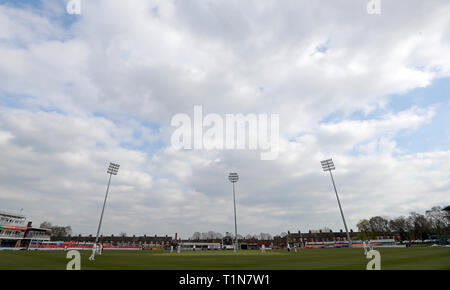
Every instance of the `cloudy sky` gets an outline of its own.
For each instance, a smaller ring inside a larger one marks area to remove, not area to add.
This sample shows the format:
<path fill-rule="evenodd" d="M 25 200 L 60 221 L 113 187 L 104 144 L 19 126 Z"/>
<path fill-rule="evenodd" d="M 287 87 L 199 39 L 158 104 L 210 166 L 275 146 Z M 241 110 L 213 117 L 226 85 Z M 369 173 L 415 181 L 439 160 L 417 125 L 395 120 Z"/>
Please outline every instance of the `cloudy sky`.
<path fill-rule="evenodd" d="M 367 0 L 317 1 L 283 0 L 150 0 L 81 0 L 81 14 L 67 14 L 65 0 L 0 1 L 0 209 L 24 214 L 36 223 L 46 220 L 59 225 L 71 225 L 75 234 L 95 233 L 108 179 L 106 172 L 109 161 L 121 164 L 119 174 L 113 177 L 102 232 L 106 234 L 125 232 L 131 234 L 179 234 L 186 238 L 196 231 L 234 231 L 232 189 L 227 179 L 228 172 L 235 171 L 241 175 L 237 188 L 238 231 L 242 234 L 273 233 L 329 227 L 337 231 L 343 227 L 329 175 L 321 170 L 320 161 L 332 157 L 336 165 L 335 178 L 349 227 L 355 229 L 359 219 L 378 215 L 393 217 L 450 203 L 450 2 L 446 0 L 381 1 L 381 14 L 367 14 Z M 201 105 L 205 114 L 280 114 L 280 152 L 277 160 L 261 160 L 258 150 L 175 150 L 171 144 L 171 118 L 178 113 L 193 115 L 194 105 Z"/>

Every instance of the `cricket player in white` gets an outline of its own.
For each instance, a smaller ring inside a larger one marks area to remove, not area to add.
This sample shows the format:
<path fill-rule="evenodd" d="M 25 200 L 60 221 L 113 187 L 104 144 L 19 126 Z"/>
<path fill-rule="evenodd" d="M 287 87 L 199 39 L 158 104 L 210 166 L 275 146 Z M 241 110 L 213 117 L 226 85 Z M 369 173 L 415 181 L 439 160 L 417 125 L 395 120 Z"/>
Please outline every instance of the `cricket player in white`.
<path fill-rule="evenodd" d="M 89 258 L 90 261 L 94 261 L 95 259 L 95 254 L 97 250 L 97 244 L 94 244 L 92 248 L 92 253 L 90 257 Z"/>

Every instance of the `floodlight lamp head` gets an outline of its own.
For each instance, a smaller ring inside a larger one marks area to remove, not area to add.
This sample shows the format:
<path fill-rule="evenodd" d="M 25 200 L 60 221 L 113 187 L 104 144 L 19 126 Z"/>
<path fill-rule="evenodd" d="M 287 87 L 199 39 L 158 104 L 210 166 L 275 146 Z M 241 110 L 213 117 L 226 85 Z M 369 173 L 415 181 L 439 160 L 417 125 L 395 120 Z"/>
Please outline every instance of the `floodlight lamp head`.
<path fill-rule="evenodd" d="M 321 164 L 324 171 L 328 171 L 335 170 L 335 167 L 333 162 L 332 159 L 329 159 L 321 161 Z"/>
<path fill-rule="evenodd" d="M 107 171 L 108 174 L 117 175 L 120 165 L 118 164 L 112 163 L 111 162 Z"/>
<path fill-rule="evenodd" d="M 229 173 L 229 174 L 228 178 L 230 182 L 234 183 L 238 181 L 239 179 L 239 177 L 237 173 Z"/>

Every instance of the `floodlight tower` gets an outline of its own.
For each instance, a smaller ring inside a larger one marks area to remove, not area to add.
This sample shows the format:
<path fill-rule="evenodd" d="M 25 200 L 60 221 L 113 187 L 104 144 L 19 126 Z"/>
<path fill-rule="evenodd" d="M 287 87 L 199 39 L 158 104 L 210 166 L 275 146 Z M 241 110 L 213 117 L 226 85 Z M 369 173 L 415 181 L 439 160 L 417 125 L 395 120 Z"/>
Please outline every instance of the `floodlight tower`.
<path fill-rule="evenodd" d="M 235 190 L 235 184 L 239 179 L 239 177 L 237 173 L 229 173 L 228 179 L 233 185 L 233 192 L 234 210 L 235 229 L 235 241 L 234 250 L 236 253 L 238 246 L 237 227 L 236 211 L 236 207 Z"/>
<path fill-rule="evenodd" d="M 333 159 L 322 160 L 321 163 L 322 167 L 325 172 L 328 171 L 329 171 L 332 181 L 336 196 L 340 211 L 343 221 L 346 232 L 347 238 L 349 242 L 349 247 L 352 247 L 352 243 L 348 230 L 341 205 L 338 195 L 333 176 L 331 171 L 336 169 L 332 160 Z"/>
<path fill-rule="evenodd" d="M 114 163 L 110 163 L 107 173 L 110 175 L 108 183 L 105 197 L 101 214 L 97 232 L 92 254 L 89 259 L 90 260 L 95 260 L 95 248 L 98 242 L 104 211 L 106 202 L 108 195 L 111 179 L 112 175 L 117 175 L 120 165 Z"/>

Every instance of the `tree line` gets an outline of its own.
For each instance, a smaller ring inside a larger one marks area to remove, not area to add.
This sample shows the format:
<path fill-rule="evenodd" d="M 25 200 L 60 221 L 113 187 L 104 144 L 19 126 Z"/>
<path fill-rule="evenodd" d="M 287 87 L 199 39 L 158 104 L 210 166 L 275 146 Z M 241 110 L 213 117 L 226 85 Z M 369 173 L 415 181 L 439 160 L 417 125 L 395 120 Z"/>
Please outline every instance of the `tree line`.
<path fill-rule="evenodd" d="M 51 222 L 45 221 L 40 224 L 40 228 L 42 228 L 50 230 L 50 234 L 51 238 L 59 238 L 66 237 L 72 234 L 72 231 L 71 226 L 65 226 L 53 225 Z"/>
<path fill-rule="evenodd" d="M 386 217 L 378 216 L 360 220 L 357 225 L 359 232 L 358 240 L 373 239 L 379 236 L 390 236 L 394 234 L 399 235 L 402 240 L 423 240 L 428 239 L 433 235 L 446 235 L 450 234 L 450 225 L 448 220 L 446 217 L 447 213 L 443 211 L 441 207 L 437 206 L 430 209 L 423 214 L 412 212 L 407 216 L 402 216 L 391 219 Z"/>

